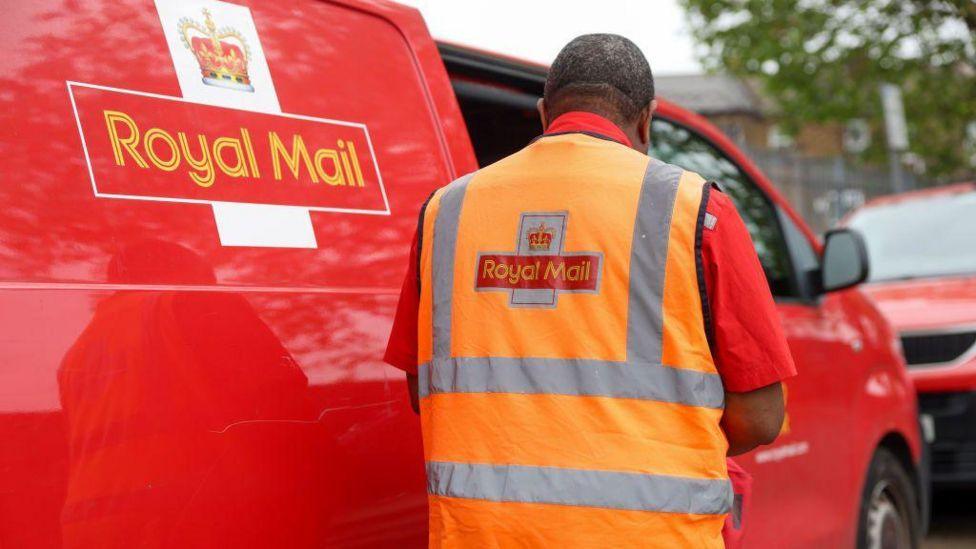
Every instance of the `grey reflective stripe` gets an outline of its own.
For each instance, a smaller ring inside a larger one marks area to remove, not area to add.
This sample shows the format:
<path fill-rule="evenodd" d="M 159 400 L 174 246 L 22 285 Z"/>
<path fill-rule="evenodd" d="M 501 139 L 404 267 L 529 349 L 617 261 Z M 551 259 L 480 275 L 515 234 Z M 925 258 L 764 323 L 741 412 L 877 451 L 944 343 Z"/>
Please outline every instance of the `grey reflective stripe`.
<path fill-rule="evenodd" d="M 460 358 L 434 359 L 432 363 L 421 365 L 419 372 L 419 389 L 421 398 L 438 393 L 492 393 L 551 394 L 641 399 L 677 403 L 700 407 L 721 408 L 724 403 L 724 391 L 720 376 L 713 374 L 652 364 L 575 359 L 509 358 L 492 357 L 488 358 Z"/>
<path fill-rule="evenodd" d="M 662 308 L 665 272 L 672 214 L 678 186 L 683 169 L 651 158 L 644 176 L 637 209 L 632 245 L 630 265 L 627 334 L 627 358 L 629 362 L 661 363 L 662 358 L 663 314 Z"/>
<path fill-rule="evenodd" d="M 458 179 L 447 186 L 441 196 L 433 230 L 432 261 L 433 357 L 444 358 L 451 356 L 452 302 L 455 255 L 460 214 L 467 186 L 475 171 Z"/>
<path fill-rule="evenodd" d="M 421 398 L 440 393 L 478 393 L 555 394 L 643 399 L 720 409 L 724 404 L 724 391 L 719 375 L 661 365 L 664 279 L 672 213 L 682 169 L 651 158 L 645 172 L 639 198 L 631 253 L 626 362 L 575 359 L 473 357 L 454 358 L 451 353 L 453 280 L 458 227 L 466 188 L 473 174 L 468 174 L 449 185 L 442 194 L 433 231 L 433 368 L 424 364 L 419 371 Z"/>
<path fill-rule="evenodd" d="M 697 514 L 724 514 L 730 510 L 733 496 L 730 481 L 721 479 L 704 479 L 622 472 L 513 465 L 497 465 L 443 462 L 427 462 L 428 492 L 434 495 L 505 502 L 539 503 L 643 511 Z"/>

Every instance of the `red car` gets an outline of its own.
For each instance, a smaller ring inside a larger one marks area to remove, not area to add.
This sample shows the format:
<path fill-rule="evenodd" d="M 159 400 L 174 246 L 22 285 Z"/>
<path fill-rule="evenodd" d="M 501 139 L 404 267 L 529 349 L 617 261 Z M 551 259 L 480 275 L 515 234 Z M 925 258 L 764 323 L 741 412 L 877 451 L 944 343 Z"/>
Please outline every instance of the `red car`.
<path fill-rule="evenodd" d="M 920 412 L 932 452 L 932 481 L 938 484 L 976 484 L 976 243 L 972 240 L 976 230 L 976 183 L 965 183 L 875 199 L 851 214 L 845 223 L 861 232 L 865 237 L 871 262 L 870 283 L 864 287 L 900 334 L 909 373 L 918 391 Z"/>
<path fill-rule="evenodd" d="M 142 0 L 9 2 L 0 28 L 0 198 L 0 466 L 0 545 L 7 547 L 422 547 L 426 538 L 426 495 L 419 428 L 401 374 L 381 362 L 420 205 L 434 188 L 522 146 L 540 130 L 533 110 L 545 68 L 445 45 L 439 51 L 417 11 L 389 2 L 365 0 L 252 2 Z M 800 375 L 789 383 L 789 421 L 777 443 L 739 461 L 755 477 L 753 499 L 745 504 L 746 544 L 754 546 L 824 547 L 911 540 L 918 533 L 924 498 L 915 400 L 893 331 L 854 285 L 867 273 L 858 239 L 843 230 L 828 237 L 826 250 L 760 172 L 714 126 L 693 114 L 663 100 L 654 127 L 654 155 L 720 181 L 742 210 L 779 303 Z"/>

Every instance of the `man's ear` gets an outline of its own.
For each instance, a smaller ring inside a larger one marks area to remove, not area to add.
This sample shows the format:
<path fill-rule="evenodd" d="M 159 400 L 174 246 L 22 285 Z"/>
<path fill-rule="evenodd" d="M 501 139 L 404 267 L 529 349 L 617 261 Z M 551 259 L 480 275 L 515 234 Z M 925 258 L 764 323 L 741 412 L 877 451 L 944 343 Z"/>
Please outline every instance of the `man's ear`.
<path fill-rule="evenodd" d="M 655 111 L 657 107 L 657 102 L 656 99 L 650 102 L 647 107 L 641 112 L 638 123 L 638 134 L 644 146 L 643 149 L 646 151 L 650 144 L 650 138 L 651 122 Z"/>
<path fill-rule="evenodd" d="M 549 124 L 545 102 L 543 98 L 539 98 L 537 102 L 537 110 L 539 114 L 541 122 L 543 133 L 547 130 Z"/>

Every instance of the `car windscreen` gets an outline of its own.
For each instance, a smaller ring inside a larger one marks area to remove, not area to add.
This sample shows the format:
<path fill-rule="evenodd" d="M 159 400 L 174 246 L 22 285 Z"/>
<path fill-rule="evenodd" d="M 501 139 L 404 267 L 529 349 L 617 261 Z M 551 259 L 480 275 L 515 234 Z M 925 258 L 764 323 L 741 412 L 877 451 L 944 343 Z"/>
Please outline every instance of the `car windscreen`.
<path fill-rule="evenodd" d="M 876 281 L 976 273 L 976 191 L 962 194 L 945 195 L 867 208 L 856 214 L 849 222 L 849 226 L 860 231 L 866 240 L 870 262 L 870 281 Z"/>

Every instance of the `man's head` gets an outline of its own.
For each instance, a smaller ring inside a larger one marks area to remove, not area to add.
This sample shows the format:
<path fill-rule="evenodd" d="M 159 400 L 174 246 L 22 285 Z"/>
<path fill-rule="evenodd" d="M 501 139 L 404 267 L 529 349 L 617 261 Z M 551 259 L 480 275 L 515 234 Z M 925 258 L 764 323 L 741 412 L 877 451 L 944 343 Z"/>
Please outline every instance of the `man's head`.
<path fill-rule="evenodd" d="M 646 152 L 649 139 L 650 119 L 655 108 L 653 76 L 648 62 L 638 47 L 628 39 L 615 34 L 589 34 L 576 37 L 562 49 L 551 66 L 545 86 L 544 97 L 539 102 L 539 109 L 544 127 L 561 114 L 572 111 L 586 111 L 605 117 L 617 124 L 627 135 L 635 149 Z"/>

